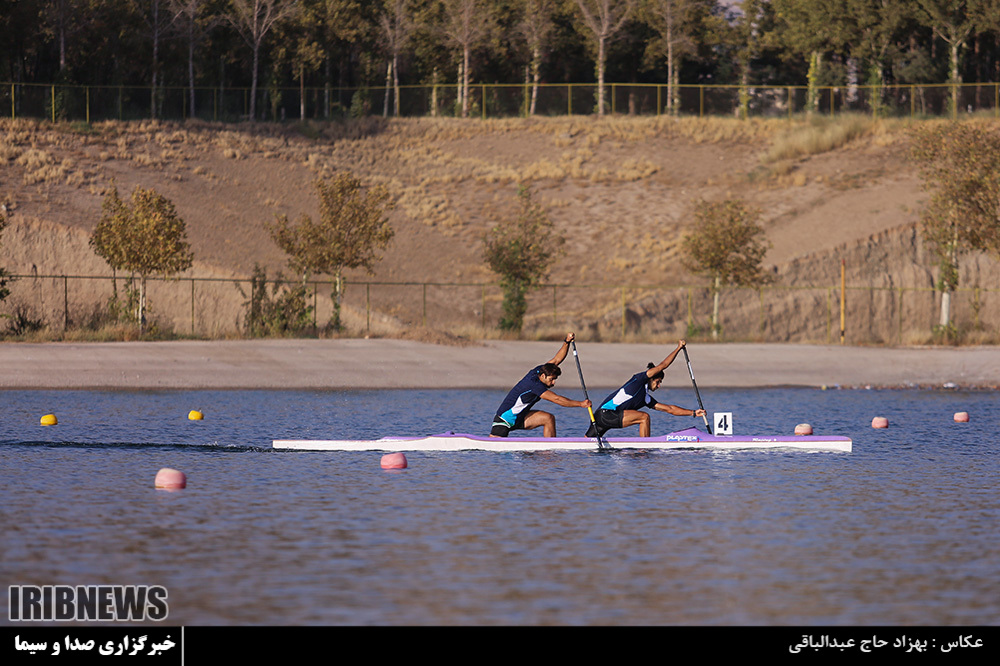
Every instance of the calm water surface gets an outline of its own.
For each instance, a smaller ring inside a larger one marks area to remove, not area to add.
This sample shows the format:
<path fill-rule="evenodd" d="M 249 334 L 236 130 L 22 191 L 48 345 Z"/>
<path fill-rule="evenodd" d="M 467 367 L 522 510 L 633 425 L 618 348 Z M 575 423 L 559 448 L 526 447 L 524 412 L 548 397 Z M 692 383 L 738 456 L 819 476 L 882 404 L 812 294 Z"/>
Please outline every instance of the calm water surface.
<path fill-rule="evenodd" d="M 999 409 L 994 391 L 703 390 L 708 411 L 732 411 L 737 434 L 791 434 L 797 423 L 810 422 L 817 434 L 843 434 L 855 439 L 851 454 L 790 451 L 711 452 L 702 450 L 535 453 L 410 453 L 408 470 L 381 470 L 379 453 L 271 451 L 274 438 L 371 438 L 453 431 L 484 433 L 503 391 L 213 392 L 0 391 L 0 561 L 4 607 L 8 585 L 159 584 L 169 589 L 169 622 L 192 625 L 1000 625 L 1000 502 Z M 155 490 L 152 481 L 162 466 L 185 471 L 189 486 L 183 491 Z M 583 434 L 586 416 L 552 405 L 562 434 Z M 687 427 L 693 420 L 655 413 L 654 434 Z M 690 392 L 672 391 L 660 398 L 690 407 Z M 889 430 L 871 429 L 872 416 L 888 416 Z M 55 412 L 60 425 L 42 428 L 39 418 Z M 970 411 L 972 423 L 954 424 L 955 411 Z M 191 408 L 206 413 L 201 423 L 186 419 Z"/>

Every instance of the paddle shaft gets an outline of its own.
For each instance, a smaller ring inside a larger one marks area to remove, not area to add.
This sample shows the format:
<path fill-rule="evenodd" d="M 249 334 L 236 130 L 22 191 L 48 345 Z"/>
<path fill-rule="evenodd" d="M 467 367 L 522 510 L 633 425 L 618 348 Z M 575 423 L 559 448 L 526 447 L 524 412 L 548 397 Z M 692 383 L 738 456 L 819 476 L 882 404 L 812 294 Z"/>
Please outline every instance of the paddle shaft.
<path fill-rule="evenodd" d="M 586 387 L 574 338 L 572 342 L 572 349 L 582 387 L 586 399 L 589 403 L 589 396 Z M 603 439 L 599 432 L 592 407 L 589 405 L 588 410 L 591 422 L 596 434 L 599 448 L 609 448 Z"/>
<path fill-rule="evenodd" d="M 681 349 L 683 349 L 688 369 L 696 395 L 700 409 L 704 411 L 704 407 L 697 384 L 696 382 L 686 346 Z M 704 423 L 710 434 L 712 434 L 712 430 L 707 418 L 707 411 L 703 416 Z"/>

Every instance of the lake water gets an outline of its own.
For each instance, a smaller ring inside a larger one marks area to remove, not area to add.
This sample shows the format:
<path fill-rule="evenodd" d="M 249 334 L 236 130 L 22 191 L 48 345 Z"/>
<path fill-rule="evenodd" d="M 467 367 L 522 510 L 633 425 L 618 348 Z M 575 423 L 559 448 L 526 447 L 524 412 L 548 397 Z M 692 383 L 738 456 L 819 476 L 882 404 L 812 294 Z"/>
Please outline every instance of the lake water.
<path fill-rule="evenodd" d="M 795 424 L 809 422 L 817 433 L 852 436 L 853 453 L 785 451 L 714 452 L 703 450 L 534 453 L 409 453 L 407 470 L 381 470 L 379 453 L 271 451 L 274 438 L 371 438 L 455 431 L 484 434 L 504 391 L 200 391 L 196 392 L 0 391 L 0 558 L 5 608 L 9 585 L 163 585 L 169 592 L 169 623 L 180 625 L 684 625 L 732 626 L 1000 625 L 1000 409 L 995 391 L 757 389 L 701 391 L 707 410 L 733 412 L 736 434 L 792 434 Z M 585 412 L 551 406 L 563 435 L 580 434 L 587 426 Z M 154 489 L 154 476 L 163 466 L 185 471 L 189 486 L 180 492 Z M 693 419 L 653 414 L 654 435 L 690 426 Z M 692 406 L 691 391 L 661 390 L 661 400 Z M 888 416 L 890 429 L 872 429 L 873 416 Z M 39 418 L 55 413 L 60 425 L 42 428 Z M 969 411 L 971 423 L 954 423 L 956 411 Z M 204 421 L 188 421 L 192 408 L 204 411 Z"/>

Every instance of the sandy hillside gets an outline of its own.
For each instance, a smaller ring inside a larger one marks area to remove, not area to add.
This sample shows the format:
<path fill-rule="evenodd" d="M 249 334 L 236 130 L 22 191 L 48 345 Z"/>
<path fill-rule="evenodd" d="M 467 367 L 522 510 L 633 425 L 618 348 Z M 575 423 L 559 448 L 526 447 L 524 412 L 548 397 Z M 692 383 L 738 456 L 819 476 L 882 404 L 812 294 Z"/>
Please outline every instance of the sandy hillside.
<path fill-rule="evenodd" d="M 773 152 L 811 131 L 808 124 L 783 119 L 758 121 L 576 117 L 531 120 L 373 119 L 349 124 L 225 125 L 156 122 L 58 126 L 30 121 L 0 121 L 0 195 L 13 213 L 0 250 L 0 264 L 13 274 L 108 275 L 109 271 L 87 248 L 87 237 L 99 219 L 102 198 L 113 182 L 124 195 L 137 185 L 154 188 L 172 200 L 185 221 L 197 264 L 187 276 L 210 277 L 247 276 L 256 261 L 273 273 L 288 268 L 265 227 L 277 215 L 317 215 L 313 181 L 344 169 L 388 187 L 399 203 L 392 215 L 396 235 L 373 279 L 396 282 L 476 283 L 493 281 L 481 259 L 481 237 L 498 216 L 510 210 L 519 182 L 531 185 L 567 243 L 549 278 L 559 284 L 684 284 L 703 281 L 685 273 L 678 260 L 678 242 L 688 230 L 691 204 L 699 198 L 740 197 L 760 207 L 772 248 L 765 261 L 778 268 L 891 231 L 914 226 L 922 197 L 918 176 L 907 161 L 905 125 L 864 122 L 833 149 L 798 157 Z M 420 295 L 385 287 L 381 314 L 390 315 Z M 455 296 L 440 290 L 431 294 L 432 307 L 449 309 Z M 469 317 L 481 316 L 473 288 Z M 370 279 L 363 272 L 347 278 Z"/>

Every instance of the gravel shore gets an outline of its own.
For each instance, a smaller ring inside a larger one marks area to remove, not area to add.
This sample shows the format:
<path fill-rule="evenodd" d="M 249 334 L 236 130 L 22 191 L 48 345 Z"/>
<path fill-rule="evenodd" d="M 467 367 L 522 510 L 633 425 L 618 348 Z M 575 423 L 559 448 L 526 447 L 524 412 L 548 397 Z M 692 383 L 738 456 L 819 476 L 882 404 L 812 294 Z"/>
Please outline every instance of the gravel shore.
<path fill-rule="evenodd" d="M 170 342 L 0 344 L 0 389 L 248 389 L 509 388 L 531 367 L 548 360 L 559 350 L 559 342 L 486 341 L 467 345 L 443 345 L 393 339 L 345 339 L 329 340 L 174 341 Z M 898 348 L 784 344 L 692 344 L 687 345 L 698 387 L 762 387 L 785 386 L 846 387 L 959 387 L 992 388 L 1000 385 L 1000 351 L 990 347 L 948 348 Z M 579 356 L 588 387 L 614 388 L 651 362 L 659 363 L 673 348 L 659 345 L 578 342 Z M 689 386 L 691 380 L 682 354 L 667 372 L 664 386 Z M 559 387 L 580 385 L 571 354 L 565 361 Z"/>

